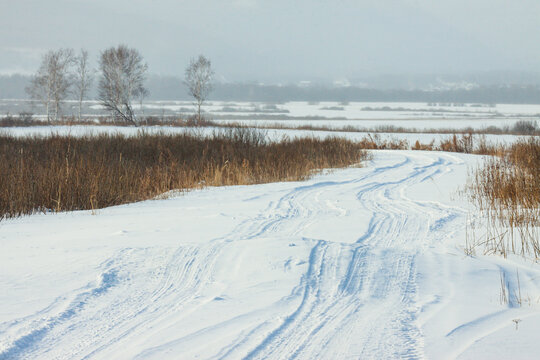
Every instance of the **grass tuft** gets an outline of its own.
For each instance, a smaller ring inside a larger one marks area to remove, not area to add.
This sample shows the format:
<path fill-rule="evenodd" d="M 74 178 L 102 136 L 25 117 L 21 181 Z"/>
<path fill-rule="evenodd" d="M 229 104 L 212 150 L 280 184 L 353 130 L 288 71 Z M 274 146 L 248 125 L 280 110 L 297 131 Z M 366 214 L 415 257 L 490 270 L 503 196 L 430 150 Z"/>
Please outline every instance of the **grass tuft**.
<path fill-rule="evenodd" d="M 467 188 L 469 198 L 487 219 L 486 234 L 480 244 L 485 245 L 486 253 L 497 253 L 506 257 L 509 253 L 520 254 L 524 256 L 530 256 L 537 260 L 540 256 L 540 138 L 531 137 L 525 140 L 518 141 L 506 149 L 500 147 L 497 152 L 499 156 L 487 159 L 484 165 L 476 170 L 470 179 Z M 479 245 L 475 243 L 470 246 Z"/>

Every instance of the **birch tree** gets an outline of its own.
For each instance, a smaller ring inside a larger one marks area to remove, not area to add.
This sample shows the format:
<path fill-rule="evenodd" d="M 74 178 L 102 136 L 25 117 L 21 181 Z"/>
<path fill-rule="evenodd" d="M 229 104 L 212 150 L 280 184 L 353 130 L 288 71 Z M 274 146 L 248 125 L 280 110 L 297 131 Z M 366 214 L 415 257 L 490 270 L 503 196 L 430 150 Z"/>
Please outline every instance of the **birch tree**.
<path fill-rule="evenodd" d="M 198 122 L 201 123 L 201 108 L 213 88 L 212 84 L 212 80 L 214 73 L 211 67 L 211 62 L 207 58 L 201 55 L 196 59 L 191 59 L 190 63 L 185 71 L 185 83 L 188 89 L 189 94 L 195 99 L 195 105 L 197 106 Z"/>
<path fill-rule="evenodd" d="M 81 121 L 82 105 L 83 101 L 87 98 L 89 92 L 90 92 L 93 80 L 93 72 L 89 65 L 89 60 L 88 51 L 81 49 L 80 53 L 75 59 L 74 84 L 74 94 L 78 102 L 78 120 Z"/>
<path fill-rule="evenodd" d="M 144 118 L 144 112 L 143 103 L 146 98 L 150 95 L 149 90 L 148 91 L 145 87 L 141 87 L 137 92 L 137 96 L 139 103 L 141 117 L 142 115 Z"/>
<path fill-rule="evenodd" d="M 102 52 L 100 60 L 100 66 L 101 76 L 99 82 L 99 99 L 102 106 L 113 113 L 115 117 L 118 117 L 129 123 L 137 126 L 136 117 L 132 105 L 132 100 L 138 97 L 138 94 L 145 89 L 144 83 L 148 66 L 143 60 L 142 55 L 135 49 L 122 45 L 117 47 L 112 47 Z"/>
<path fill-rule="evenodd" d="M 50 50 L 43 56 L 41 64 L 37 72 L 32 76 L 30 84 L 26 89 L 31 98 L 40 101 L 44 105 L 46 110 L 47 120 L 50 124 L 51 118 L 51 106 L 54 114 L 53 118 L 56 122 L 60 113 L 61 102 L 67 98 L 71 84 L 70 67 L 73 63 L 74 57 L 73 49 L 60 49 L 58 50 Z"/>

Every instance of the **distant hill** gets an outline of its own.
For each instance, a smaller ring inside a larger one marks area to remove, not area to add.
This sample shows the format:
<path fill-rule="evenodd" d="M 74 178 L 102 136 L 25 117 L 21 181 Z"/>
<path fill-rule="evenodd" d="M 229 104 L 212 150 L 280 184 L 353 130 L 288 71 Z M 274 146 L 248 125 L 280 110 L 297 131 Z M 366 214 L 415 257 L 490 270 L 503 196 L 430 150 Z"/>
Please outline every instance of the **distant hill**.
<path fill-rule="evenodd" d="M 250 83 L 217 83 L 209 100 L 239 101 L 262 101 L 273 102 L 296 101 L 334 101 L 431 102 L 485 103 L 540 104 L 540 86 L 519 84 L 509 85 L 483 85 L 447 87 L 433 86 L 423 89 L 380 89 L 357 86 L 339 86 L 320 84 L 278 85 L 270 85 Z M 181 79 L 170 76 L 153 76 L 148 77 L 147 85 L 150 91 L 149 100 L 190 100 Z M 0 76 L 0 99 L 23 99 L 28 97 L 24 89 L 29 82 L 30 77 L 23 75 Z M 92 98 L 96 93 L 94 88 Z"/>

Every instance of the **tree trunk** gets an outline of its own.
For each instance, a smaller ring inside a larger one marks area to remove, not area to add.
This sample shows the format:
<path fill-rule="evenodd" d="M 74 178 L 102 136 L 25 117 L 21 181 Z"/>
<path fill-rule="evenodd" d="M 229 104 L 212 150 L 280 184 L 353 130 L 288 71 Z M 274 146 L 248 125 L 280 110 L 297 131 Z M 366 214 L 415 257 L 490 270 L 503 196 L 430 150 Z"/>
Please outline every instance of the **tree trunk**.
<path fill-rule="evenodd" d="M 141 97 L 140 102 L 141 119 L 145 119 L 146 126 L 148 126 L 148 117 L 145 117 L 144 113 L 143 104 L 143 100 Z"/>
<path fill-rule="evenodd" d="M 79 100 L 78 116 L 78 120 L 80 123 L 81 119 L 82 105 L 82 99 Z"/>
<path fill-rule="evenodd" d="M 54 120 L 57 121 L 58 119 L 59 106 L 59 102 L 57 101 L 55 101 L 55 111 Z"/>
<path fill-rule="evenodd" d="M 126 121 L 130 122 L 136 127 L 138 127 L 135 116 L 131 107 L 129 104 L 125 104 L 126 109 L 126 113 L 124 117 L 126 120 Z"/>

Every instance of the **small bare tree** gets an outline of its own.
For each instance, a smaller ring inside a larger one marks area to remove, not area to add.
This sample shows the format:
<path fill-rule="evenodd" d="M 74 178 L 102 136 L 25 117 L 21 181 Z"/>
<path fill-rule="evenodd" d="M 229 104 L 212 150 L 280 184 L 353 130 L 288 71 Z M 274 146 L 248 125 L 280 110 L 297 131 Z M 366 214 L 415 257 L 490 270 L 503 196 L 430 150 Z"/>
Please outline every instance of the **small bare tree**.
<path fill-rule="evenodd" d="M 61 103 L 67 97 L 71 84 L 70 67 L 73 63 L 74 57 L 73 49 L 60 49 L 48 51 L 42 58 L 41 64 L 36 74 L 31 79 L 31 84 L 25 89 L 32 99 L 38 100 L 42 102 L 46 108 L 47 122 L 51 121 L 50 107 L 52 104 L 54 111 L 54 120 L 58 119 Z"/>
<path fill-rule="evenodd" d="M 139 100 L 140 112 L 141 116 L 144 116 L 144 112 L 143 103 L 145 99 L 150 95 L 149 90 L 147 90 L 144 86 L 137 91 L 138 102 Z"/>
<path fill-rule="evenodd" d="M 138 97 L 139 93 L 145 90 L 144 82 L 148 66 L 143 60 L 142 56 L 136 49 L 130 48 L 124 45 L 110 48 L 102 52 L 100 60 L 100 65 L 101 75 L 99 83 L 99 99 L 102 106 L 127 122 L 137 126 L 136 117 L 132 107 L 132 100 Z"/>
<path fill-rule="evenodd" d="M 88 55 L 88 51 L 81 49 L 80 55 L 75 58 L 74 86 L 74 93 L 78 102 L 78 120 L 81 121 L 82 103 L 87 97 L 92 85 L 93 79 L 93 72 L 89 65 Z"/>
<path fill-rule="evenodd" d="M 49 61 L 43 60 L 38 72 L 31 77 L 29 85 L 25 89 L 29 95 L 32 100 L 38 100 L 44 105 L 47 118 L 47 120 L 50 124 L 50 104 L 52 100 L 52 96 L 51 81 L 50 77 L 48 76 L 47 67 L 44 63 Z"/>
<path fill-rule="evenodd" d="M 211 62 L 207 58 L 201 55 L 196 59 L 191 59 L 189 66 L 185 69 L 185 83 L 188 88 L 189 93 L 195 100 L 195 105 L 197 106 L 198 122 L 201 123 L 201 108 L 204 102 L 213 88 L 212 84 L 212 80 L 214 73 L 211 67 Z"/>

